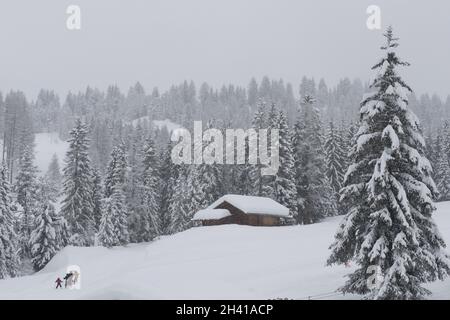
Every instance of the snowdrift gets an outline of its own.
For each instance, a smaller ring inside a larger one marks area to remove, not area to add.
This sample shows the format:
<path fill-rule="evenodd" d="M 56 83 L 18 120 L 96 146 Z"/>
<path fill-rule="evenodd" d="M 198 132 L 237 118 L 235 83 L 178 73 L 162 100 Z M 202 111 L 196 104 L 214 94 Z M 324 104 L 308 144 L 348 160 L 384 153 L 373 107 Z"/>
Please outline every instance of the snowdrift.
<path fill-rule="evenodd" d="M 54 257 L 44 269 L 34 275 L 0 281 L 0 299 L 259 299 L 282 298 L 305 299 L 359 299 L 359 296 L 342 296 L 334 291 L 345 282 L 344 276 L 353 269 L 342 266 L 325 267 L 325 263 L 329 253 L 328 248 L 341 217 L 336 217 L 314 225 L 277 227 L 258 227 L 231 225 L 195 228 L 172 236 L 163 237 L 151 243 L 137 244 L 109 249 L 101 247 L 82 248 L 78 247 L 67 247 Z M 81 267 L 81 290 L 54 289 L 56 277 L 65 275 L 66 267 L 73 264 Z M 439 204 L 435 218 L 446 241 L 450 245 L 450 202 Z M 432 299 L 450 299 L 450 280 L 433 282 L 427 286 L 433 293 Z"/>

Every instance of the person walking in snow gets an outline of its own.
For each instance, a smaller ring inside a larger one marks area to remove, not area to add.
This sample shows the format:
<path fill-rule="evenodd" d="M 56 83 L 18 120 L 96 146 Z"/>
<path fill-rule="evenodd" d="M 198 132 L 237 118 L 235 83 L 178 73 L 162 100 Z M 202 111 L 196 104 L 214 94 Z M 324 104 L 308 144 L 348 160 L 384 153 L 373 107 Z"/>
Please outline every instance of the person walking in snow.
<path fill-rule="evenodd" d="M 56 289 L 61 288 L 62 288 L 62 280 L 58 277 L 55 282 L 56 282 L 57 286 L 56 284 Z"/>
<path fill-rule="evenodd" d="M 75 285 L 77 283 L 79 275 L 79 272 L 77 271 L 72 271 L 71 284 L 71 285 Z"/>
<path fill-rule="evenodd" d="M 70 272 L 66 274 L 64 278 L 65 282 L 65 288 L 67 288 L 68 282 L 70 286 L 70 279 L 72 276 L 73 275 L 72 272 Z"/>

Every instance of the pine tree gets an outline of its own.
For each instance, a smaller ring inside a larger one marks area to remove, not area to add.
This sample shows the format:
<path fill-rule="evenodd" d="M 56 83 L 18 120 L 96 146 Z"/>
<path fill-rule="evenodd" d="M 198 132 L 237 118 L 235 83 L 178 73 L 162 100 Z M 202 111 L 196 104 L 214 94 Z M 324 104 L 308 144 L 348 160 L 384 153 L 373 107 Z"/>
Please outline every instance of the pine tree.
<path fill-rule="evenodd" d="M 100 173 L 98 169 L 94 168 L 92 171 L 92 175 L 91 179 L 92 183 L 92 200 L 93 206 L 92 215 L 95 222 L 95 228 L 98 232 L 100 227 L 102 212 L 102 205 L 101 203 L 103 191 L 102 188 L 102 183 Z"/>
<path fill-rule="evenodd" d="M 98 236 L 98 240 L 100 244 L 108 248 L 119 244 L 119 240 L 116 231 L 116 221 L 119 209 L 117 205 L 115 197 L 114 196 L 102 199 L 102 215 L 99 230 Z M 117 187 L 113 190 L 119 190 Z"/>
<path fill-rule="evenodd" d="M 126 191 L 126 201 L 128 208 L 128 221 L 130 237 L 130 242 L 141 242 L 141 219 L 143 215 L 143 162 L 143 147 L 145 144 L 144 131 L 140 124 L 138 124 L 131 137 L 131 145 L 129 149 L 129 162 L 130 170 L 126 184 L 127 184 Z"/>
<path fill-rule="evenodd" d="M 234 168 L 237 168 L 235 185 L 238 192 L 238 194 L 247 195 L 254 195 L 255 191 L 254 185 L 254 181 L 253 179 L 255 175 L 254 170 L 255 172 L 254 165 L 249 163 L 249 137 L 245 137 L 245 164 L 239 165 L 235 165 Z"/>
<path fill-rule="evenodd" d="M 55 191 L 52 184 L 49 180 L 48 176 L 38 178 L 37 199 L 38 197 L 37 208 L 37 215 L 41 215 L 45 209 L 49 213 L 52 220 L 56 235 L 55 240 L 55 245 L 58 250 L 65 247 L 69 242 L 70 237 L 70 233 L 68 225 L 66 220 L 61 214 L 56 212 L 54 204 L 57 203 L 57 199 L 55 195 Z M 34 226 L 36 228 L 36 221 L 37 217 L 35 217 Z"/>
<path fill-rule="evenodd" d="M 88 155 L 89 143 L 87 125 L 77 118 L 75 126 L 70 133 L 71 137 L 69 140 L 69 149 L 66 156 L 66 165 L 63 171 L 64 184 L 63 193 L 65 197 L 62 202 L 62 207 L 61 211 L 69 226 L 71 234 L 70 244 L 81 246 L 88 246 L 93 244 L 95 231 L 95 222 L 93 216 L 92 187 L 92 172 Z"/>
<path fill-rule="evenodd" d="M 433 147 L 427 150 L 429 155 L 429 159 L 434 169 L 434 177 L 439 193 L 439 201 L 445 201 L 450 200 L 450 162 L 449 164 L 450 146 L 449 125 L 447 121 L 445 121 L 442 127 L 442 129 L 438 129 L 436 136 L 435 142 Z"/>
<path fill-rule="evenodd" d="M 38 194 L 44 194 L 46 198 L 48 198 L 51 202 L 56 203 L 58 199 L 59 193 L 59 191 L 49 179 L 47 175 L 37 178 Z M 40 199 L 38 195 L 38 202 L 42 202 L 42 198 L 41 197 Z"/>
<path fill-rule="evenodd" d="M 390 26 L 385 34 L 388 43 L 382 48 L 386 55 L 372 68 L 379 72 L 371 85 L 373 92 L 365 96 L 360 108 L 361 125 L 357 135 L 357 143 L 354 149 L 353 162 L 347 171 L 341 198 L 347 205 L 348 211 L 336 235 L 328 263 L 345 263 L 353 258 L 358 267 L 340 291 L 363 294 L 372 299 L 420 299 L 430 292 L 420 285 L 425 282 L 444 278 L 450 271 L 450 259 L 442 249 L 445 245 L 432 218 L 434 209 L 433 198 L 438 192 L 431 177 L 431 166 L 424 154 L 425 147 L 418 119 L 407 107 L 407 93 L 412 91 L 397 73 L 396 67 L 409 65 L 400 60 L 394 51 L 398 44 Z M 373 273 L 370 268 L 379 269 L 378 280 L 375 284 L 371 282 Z"/>
<path fill-rule="evenodd" d="M 187 229 L 190 223 L 190 216 L 194 209 L 198 207 L 198 204 L 196 200 L 193 196 L 192 179 L 192 174 L 189 173 L 192 168 L 190 168 L 186 165 L 175 165 L 176 178 L 174 188 L 174 190 L 170 199 L 169 212 L 173 220 L 170 230 L 170 233 L 175 233 Z"/>
<path fill-rule="evenodd" d="M 191 227 L 192 223 L 191 219 L 198 210 L 206 208 L 211 202 L 213 196 L 207 197 L 207 191 L 210 186 L 208 184 L 207 179 L 202 179 L 202 170 L 196 165 L 192 165 L 186 168 L 185 175 L 183 181 L 182 189 L 185 194 L 182 198 L 182 204 L 183 208 L 181 209 L 182 214 L 179 219 L 183 219 L 183 230 Z M 210 185 L 214 188 L 214 183 Z"/>
<path fill-rule="evenodd" d="M 70 232 L 68 224 L 66 219 L 61 214 L 57 213 L 54 218 L 54 220 L 56 224 L 55 229 L 56 227 L 56 242 L 59 249 L 63 248 L 69 244 L 70 236 Z"/>
<path fill-rule="evenodd" d="M 51 259 L 57 252 L 59 248 L 57 241 L 58 241 L 57 233 L 58 223 L 55 219 L 56 214 L 54 206 L 49 201 L 45 201 L 41 206 L 35 217 L 34 228 L 31 234 L 30 241 L 31 253 L 33 266 L 36 271 L 41 270 Z"/>
<path fill-rule="evenodd" d="M 249 195 L 262 196 L 264 192 L 264 184 L 263 177 L 261 174 L 262 165 L 259 163 L 257 164 L 247 164 L 248 168 L 247 169 L 248 179 L 250 183 L 249 189 L 250 193 Z M 254 115 L 252 122 L 252 128 L 256 130 L 263 129 L 267 129 L 268 125 L 268 121 L 266 117 L 266 106 L 265 102 L 260 100 L 257 104 L 258 108 Z M 248 138 L 247 141 L 247 146 L 251 143 L 255 143 Z M 246 152 L 247 156 L 248 159 L 248 152 Z"/>
<path fill-rule="evenodd" d="M 448 120 L 445 120 L 442 127 L 442 140 L 443 138 L 442 145 L 442 150 L 446 155 L 449 160 L 450 158 L 450 124 Z"/>
<path fill-rule="evenodd" d="M 339 132 L 335 128 L 333 122 L 330 122 L 327 134 L 325 140 L 325 144 L 324 146 L 326 159 L 327 175 L 333 189 L 337 197 L 342 185 L 344 173 L 345 157 L 343 147 L 341 144 L 341 140 L 339 136 Z"/>
<path fill-rule="evenodd" d="M 159 189 L 159 223 L 160 221 L 159 229 L 161 234 L 169 234 L 173 223 L 174 218 L 171 214 L 169 209 L 170 203 L 170 198 L 174 191 L 176 180 L 176 169 L 174 164 L 171 158 L 172 144 L 170 142 L 166 149 L 162 153 L 161 157 L 162 161 L 160 165 L 159 180 L 161 186 Z"/>
<path fill-rule="evenodd" d="M 295 215 L 297 222 L 303 224 L 308 224 L 318 222 L 324 217 L 336 214 L 336 201 L 329 181 L 326 175 L 326 164 L 322 141 L 323 141 L 321 124 L 319 112 L 314 106 L 314 99 L 309 96 L 305 96 L 302 101 L 299 116 L 295 128 L 293 140 L 296 174 L 297 200 L 297 211 Z"/>
<path fill-rule="evenodd" d="M 116 220 L 115 225 L 116 223 L 116 230 L 120 245 L 124 245 L 128 243 L 130 238 L 129 234 L 128 219 L 128 215 L 126 210 L 126 206 L 124 193 L 121 188 L 115 188 L 112 196 L 115 203 L 117 209 Z"/>
<path fill-rule="evenodd" d="M 12 202 L 10 192 L 10 188 L 8 180 L 8 174 L 6 168 L 2 166 L 0 169 L 0 279 L 4 279 L 9 277 L 13 277 L 18 274 L 19 262 L 19 258 L 18 254 L 19 246 L 16 233 L 14 229 L 14 218 L 11 204 Z"/>
<path fill-rule="evenodd" d="M 279 131 L 279 167 L 278 171 L 274 177 L 273 185 L 274 195 L 274 200 L 290 209 L 291 213 L 295 212 L 296 206 L 297 191 L 295 184 L 295 164 L 294 155 L 292 147 L 292 140 L 286 117 L 283 111 L 279 111 L 277 118 L 277 123 L 276 127 Z"/>
<path fill-rule="evenodd" d="M 190 195 L 191 200 L 186 208 L 187 216 L 185 216 L 185 226 L 191 226 L 191 219 L 198 210 L 203 209 L 207 207 L 216 200 L 222 196 L 224 191 L 223 186 L 223 174 L 221 165 L 214 162 L 209 164 L 205 163 L 191 166 L 189 173 L 185 182 L 186 182 L 187 195 Z M 208 122 L 207 127 L 212 128 L 212 122 Z M 193 147 L 202 147 L 203 151 L 206 143 L 202 145 Z"/>
<path fill-rule="evenodd" d="M 424 137 L 426 145 L 426 152 L 428 160 L 429 160 L 433 170 L 432 175 L 434 181 L 437 181 L 437 168 L 438 158 L 439 158 L 442 151 L 442 136 L 440 131 L 438 128 L 435 138 L 431 133 Z"/>
<path fill-rule="evenodd" d="M 152 241 L 159 233 L 159 227 L 160 223 L 159 218 L 159 212 L 160 207 L 159 198 L 159 193 L 158 193 L 160 185 L 158 167 L 158 160 L 156 154 L 155 146 L 153 140 L 149 137 L 146 142 L 143 152 L 143 205 L 144 209 L 143 213 L 144 215 L 141 222 L 142 232 L 141 236 L 143 241 Z"/>
<path fill-rule="evenodd" d="M 127 165 L 127 157 L 124 143 L 123 142 L 114 147 L 111 153 L 111 158 L 108 165 L 104 185 L 104 198 L 110 200 L 105 200 L 106 205 L 104 210 L 108 210 L 111 212 L 102 212 L 102 214 L 107 215 L 105 222 L 109 222 L 109 216 L 112 211 L 112 216 L 111 221 L 113 224 L 117 239 L 117 244 L 123 245 L 129 242 L 128 220 L 125 204 L 124 192 L 126 179 Z M 103 231 L 105 232 L 109 230 L 105 225 Z M 101 239 L 103 236 L 98 235 Z"/>
<path fill-rule="evenodd" d="M 106 175 L 104 183 L 104 197 L 107 198 L 111 196 L 114 188 L 119 185 L 124 188 L 125 183 L 126 179 L 127 163 L 127 157 L 124 144 L 120 143 L 119 145 L 114 147 L 111 153 L 110 161 L 106 170 Z"/>
<path fill-rule="evenodd" d="M 436 170 L 436 182 L 437 188 L 439 192 L 439 201 L 446 201 L 450 200 L 450 167 L 449 160 L 445 152 L 440 152 L 438 155 L 436 167 L 435 172 Z"/>
<path fill-rule="evenodd" d="M 267 123 L 267 146 L 270 151 L 272 147 L 271 144 L 271 139 L 272 129 L 280 130 L 280 124 L 279 113 L 274 102 L 272 104 L 268 114 Z M 273 198 L 271 199 L 275 199 L 281 194 L 277 194 L 276 187 L 279 187 L 279 185 L 275 186 L 276 175 L 265 175 L 260 177 L 261 181 L 261 190 L 260 195 L 266 197 Z M 277 147 L 280 148 L 279 142 Z M 261 134 L 258 138 L 261 139 Z"/>
<path fill-rule="evenodd" d="M 344 173 L 346 172 L 349 166 L 353 161 L 352 157 L 353 153 L 352 149 L 356 142 L 356 134 L 358 130 L 357 126 L 352 122 L 349 122 L 351 123 L 347 125 L 344 123 L 342 123 L 341 130 L 342 143 L 344 151 L 345 158 Z"/>
<path fill-rule="evenodd" d="M 59 190 L 62 182 L 62 177 L 59 165 L 58 157 L 55 153 L 52 158 L 49 166 L 46 175 L 50 183 L 58 190 Z"/>
<path fill-rule="evenodd" d="M 17 175 L 14 189 L 17 195 L 17 201 L 22 208 L 22 221 L 20 230 L 21 238 L 26 240 L 22 242 L 22 254 L 29 257 L 30 251 L 28 240 L 30 237 L 33 226 L 36 210 L 38 200 L 37 195 L 38 186 L 37 179 L 37 167 L 33 165 L 34 156 L 32 147 L 26 147 L 21 155 L 19 163 L 19 170 Z"/>

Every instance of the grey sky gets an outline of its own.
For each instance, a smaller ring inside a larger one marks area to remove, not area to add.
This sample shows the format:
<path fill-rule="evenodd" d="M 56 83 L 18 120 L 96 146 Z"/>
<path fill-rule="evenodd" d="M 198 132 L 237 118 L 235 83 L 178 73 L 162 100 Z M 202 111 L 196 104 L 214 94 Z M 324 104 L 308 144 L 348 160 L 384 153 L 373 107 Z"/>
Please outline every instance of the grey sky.
<path fill-rule="evenodd" d="M 450 2 L 446 0 L 414 1 L 348 0 L 186 0 L 27 0 L 2 0 L 0 6 L 0 89 L 3 93 L 11 88 L 24 90 L 32 99 L 40 88 L 51 88 L 64 95 L 68 90 L 79 90 L 91 85 L 104 89 L 109 84 L 115 83 L 125 90 L 139 79 L 148 91 L 155 85 L 164 90 L 169 85 L 192 79 L 199 85 L 204 80 L 216 86 L 226 83 L 246 85 L 253 75 L 258 79 L 265 75 L 291 82 L 297 87 L 302 75 L 325 78 L 331 86 L 344 76 L 357 77 L 367 81 L 371 67 L 380 55 L 378 48 L 382 42 L 381 32 L 366 29 L 366 7 L 373 3 L 381 7 L 383 28 L 392 23 L 401 41 L 400 54 L 413 65 L 402 74 L 417 92 L 437 93 L 445 97 L 450 91 L 449 79 L 450 71 Z M 71 4 L 80 5 L 82 13 L 82 30 L 69 32 L 66 27 L 66 7 Z"/>

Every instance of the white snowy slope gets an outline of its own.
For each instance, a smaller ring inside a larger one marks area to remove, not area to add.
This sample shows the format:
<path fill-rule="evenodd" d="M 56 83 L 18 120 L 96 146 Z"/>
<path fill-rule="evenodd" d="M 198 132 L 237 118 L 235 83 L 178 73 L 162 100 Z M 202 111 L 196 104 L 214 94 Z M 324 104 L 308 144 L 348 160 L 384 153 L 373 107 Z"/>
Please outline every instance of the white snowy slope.
<path fill-rule="evenodd" d="M 45 174 L 51 161 L 54 154 L 57 155 L 60 168 L 62 168 L 64 164 L 64 160 L 69 146 L 68 142 L 61 140 L 57 132 L 52 132 L 50 133 L 39 133 L 35 134 L 35 159 L 34 163 L 38 168 L 41 175 Z"/>
<path fill-rule="evenodd" d="M 164 119 L 166 120 L 153 120 L 153 124 L 156 128 L 161 129 L 165 126 L 169 133 L 181 127 L 179 124 L 175 123 L 168 119 Z M 148 116 L 144 116 L 131 121 L 131 123 L 135 128 L 139 123 L 143 123 L 145 121 L 149 121 L 150 118 Z"/>
<path fill-rule="evenodd" d="M 60 139 L 57 132 L 52 132 L 48 133 L 35 133 L 34 148 L 35 155 L 34 164 L 39 168 L 39 175 L 44 175 L 47 171 L 50 163 L 54 154 L 57 155 L 60 168 L 62 168 L 64 163 L 65 156 L 69 146 L 68 142 Z M 0 139 L 0 151 L 3 147 L 3 141 L 4 140 Z"/>
<path fill-rule="evenodd" d="M 315 299 L 359 299 L 359 296 L 344 296 L 333 293 L 345 280 L 344 276 L 353 269 L 342 266 L 326 267 L 325 262 L 329 254 L 328 248 L 341 217 L 336 217 L 314 225 L 281 227 L 257 227 L 230 225 L 196 228 L 171 236 L 164 237 L 151 243 L 108 249 L 100 247 L 86 248 L 68 247 L 54 257 L 44 270 L 31 276 L 0 281 L 0 299 L 207 299 L 265 299 L 272 298 Z M 54 289 L 55 278 L 64 276 L 67 265 L 78 264 L 81 268 L 81 290 Z M 439 203 L 435 218 L 446 241 L 450 245 L 450 202 Z M 426 287 L 433 291 L 432 299 L 450 299 L 450 280 L 434 282 Z"/>
<path fill-rule="evenodd" d="M 34 164 L 38 167 L 40 175 L 44 175 L 47 171 L 50 163 L 54 154 L 57 155 L 59 164 L 61 169 L 64 167 L 64 160 L 69 146 L 68 142 L 60 139 L 57 132 L 52 132 L 48 133 L 39 133 L 35 134 L 34 148 L 35 152 L 35 157 Z M 181 126 L 167 119 L 165 120 L 154 120 L 153 122 L 154 126 L 160 129 L 166 127 L 169 132 L 171 132 L 181 127 Z M 131 122 L 135 125 L 141 120 L 149 117 L 142 117 Z M 3 141 L 0 139 L 0 150 L 1 150 Z"/>

